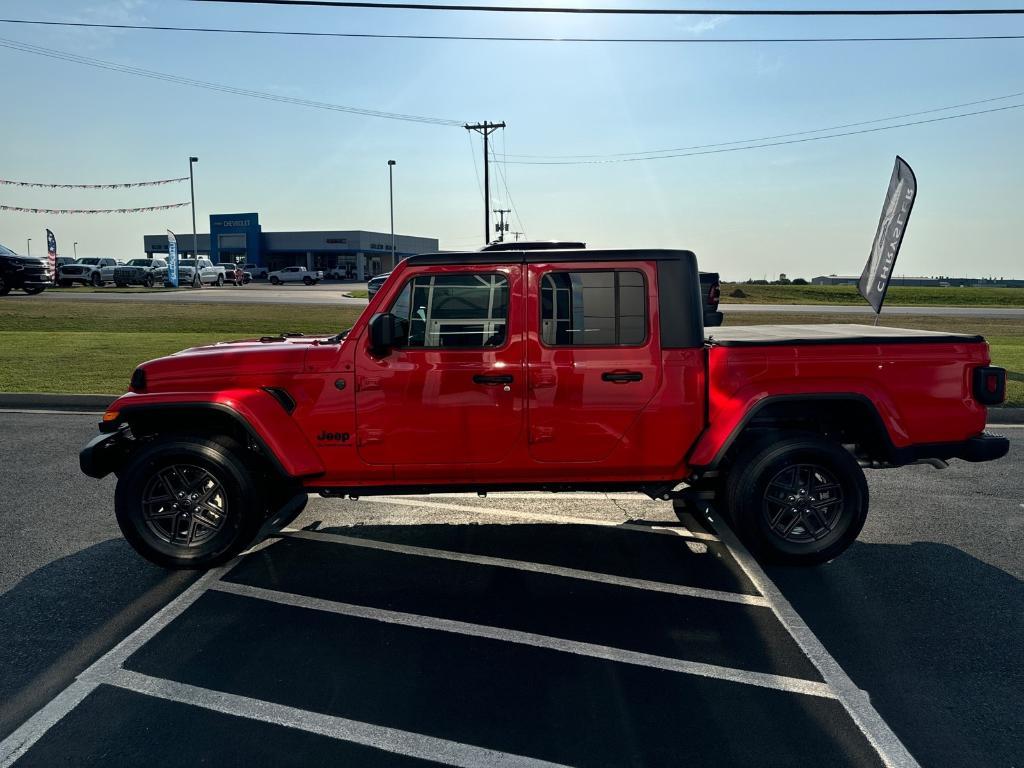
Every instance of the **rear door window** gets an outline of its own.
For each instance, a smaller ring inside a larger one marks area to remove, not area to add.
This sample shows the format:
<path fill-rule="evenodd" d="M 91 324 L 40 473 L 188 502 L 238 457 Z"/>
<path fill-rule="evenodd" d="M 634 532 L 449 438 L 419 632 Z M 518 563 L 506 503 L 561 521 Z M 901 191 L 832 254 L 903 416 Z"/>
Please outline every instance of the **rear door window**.
<path fill-rule="evenodd" d="M 573 271 L 547 272 L 541 278 L 541 336 L 544 344 L 550 346 L 639 346 L 645 342 L 647 334 L 647 310 L 645 280 L 642 273 L 634 270 Z"/>

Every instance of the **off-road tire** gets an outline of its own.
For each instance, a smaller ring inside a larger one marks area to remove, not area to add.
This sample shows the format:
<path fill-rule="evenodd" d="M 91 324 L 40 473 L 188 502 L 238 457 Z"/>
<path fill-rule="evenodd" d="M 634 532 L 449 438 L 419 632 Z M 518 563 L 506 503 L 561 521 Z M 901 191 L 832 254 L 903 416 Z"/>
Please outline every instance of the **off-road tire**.
<path fill-rule="evenodd" d="M 858 536 L 865 522 L 869 504 L 869 492 L 863 472 L 855 458 L 838 444 L 815 435 L 799 435 L 754 445 L 739 456 L 726 478 L 722 510 L 740 538 L 756 557 L 762 561 L 786 565 L 817 565 L 833 559 L 847 549 Z M 789 534 L 783 531 L 791 523 Z"/>
<path fill-rule="evenodd" d="M 251 544 L 266 515 L 258 481 L 244 459 L 244 447 L 227 437 L 209 439 L 170 435 L 157 438 L 140 449 L 120 471 L 115 494 L 115 512 L 122 533 L 136 551 L 151 562 L 166 568 L 204 569 L 226 562 Z M 184 508 L 180 494 L 183 490 L 188 504 L 203 504 L 197 517 L 192 506 Z M 188 544 L 189 531 L 199 532 L 202 527 L 202 539 Z M 207 505 L 201 500 L 207 492 L 214 492 Z M 176 522 L 167 535 L 170 518 Z M 182 511 L 175 512 L 174 503 L 178 504 Z M 185 540 L 177 541 L 179 533 Z"/>

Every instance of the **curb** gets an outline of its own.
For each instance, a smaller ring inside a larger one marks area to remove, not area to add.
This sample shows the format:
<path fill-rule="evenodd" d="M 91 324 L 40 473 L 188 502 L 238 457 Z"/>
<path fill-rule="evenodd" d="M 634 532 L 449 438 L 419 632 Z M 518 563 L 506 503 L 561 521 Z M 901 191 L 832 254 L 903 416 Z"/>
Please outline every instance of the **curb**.
<path fill-rule="evenodd" d="M 1024 407 L 996 407 L 988 409 L 988 422 L 991 424 L 1024 424 Z"/>
<path fill-rule="evenodd" d="M 0 409 L 21 409 L 80 410 L 101 412 L 120 395 L 113 394 L 74 394 L 52 393 L 0 393 Z M 988 423 L 993 424 L 1024 424 L 1024 407 L 995 407 L 988 409 Z"/>
<path fill-rule="evenodd" d="M 75 394 L 53 393 L 0 393 L 0 408 L 14 409 L 43 410 L 94 411 L 98 413 L 105 411 L 108 405 L 116 399 L 119 395 L 109 394 Z"/>

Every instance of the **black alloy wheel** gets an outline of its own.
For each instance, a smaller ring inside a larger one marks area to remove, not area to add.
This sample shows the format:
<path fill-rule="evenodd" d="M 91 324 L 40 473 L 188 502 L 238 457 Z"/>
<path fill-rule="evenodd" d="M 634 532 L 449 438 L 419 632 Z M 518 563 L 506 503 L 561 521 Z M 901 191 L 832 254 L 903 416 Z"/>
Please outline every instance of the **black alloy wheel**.
<path fill-rule="evenodd" d="M 851 545 L 863 527 L 868 510 L 869 494 L 863 471 L 854 457 L 840 445 L 816 434 L 798 434 L 788 437 L 763 440 L 750 445 L 738 455 L 725 478 L 722 510 L 739 537 L 758 558 L 768 562 L 789 565 L 816 565 L 833 559 Z"/>
<path fill-rule="evenodd" d="M 798 544 L 819 541 L 834 531 L 842 516 L 843 506 L 843 494 L 841 485 L 833 474 L 823 466 L 812 464 L 798 464 L 786 468 L 777 473 L 768 483 L 764 491 L 762 512 L 772 532 L 784 540 Z"/>
<path fill-rule="evenodd" d="M 227 494 L 222 483 L 214 474 L 200 466 L 189 464 L 174 464 L 160 470 L 151 477 L 142 493 L 142 512 L 146 525 L 153 534 L 166 543 L 187 548 L 202 545 L 222 528 L 229 514 Z"/>
<path fill-rule="evenodd" d="M 208 439 L 169 435 L 144 444 L 119 471 L 115 497 L 116 517 L 122 533 L 135 550 L 152 562 L 168 568 L 205 568 L 225 562 L 251 544 L 269 510 L 252 468 L 246 464 L 246 449 L 226 436 Z"/>

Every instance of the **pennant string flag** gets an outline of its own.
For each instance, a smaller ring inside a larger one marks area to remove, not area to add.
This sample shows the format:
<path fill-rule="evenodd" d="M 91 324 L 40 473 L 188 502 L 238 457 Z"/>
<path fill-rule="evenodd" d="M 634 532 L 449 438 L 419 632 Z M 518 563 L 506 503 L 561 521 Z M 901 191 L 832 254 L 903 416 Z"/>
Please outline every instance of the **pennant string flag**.
<path fill-rule="evenodd" d="M 189 206 L 188 201 L 179 203 L 133 208 L 91 209 L 56 209 L 19 207 L 0 204 L 0 211 L 9 211 L 13 212 L 56 215 L 71 214 L 129 214 L 168 210 Z"/>
<path fill-rule="evenodd" d="M 135 182 L 100 184 L 75 184 L 30 182 L 4 179 L 0 179 L 0 185 L 40 188 L 59 189 L 118 189 L 157 186 L 184 182 L 189 180 L 188 176 L 177 178 Z"/>

